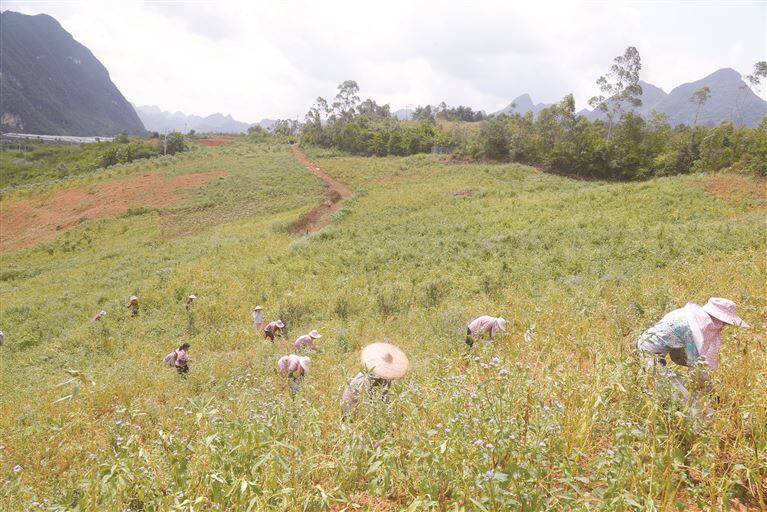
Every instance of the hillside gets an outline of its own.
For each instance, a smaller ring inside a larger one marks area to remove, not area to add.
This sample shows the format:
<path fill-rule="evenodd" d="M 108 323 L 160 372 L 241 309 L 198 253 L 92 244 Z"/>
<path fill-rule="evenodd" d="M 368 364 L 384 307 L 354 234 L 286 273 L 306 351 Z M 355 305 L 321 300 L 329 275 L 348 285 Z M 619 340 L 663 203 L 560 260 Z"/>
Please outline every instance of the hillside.
<path fill-rule="evenodd" d="M 290 233 L 294 221 L 326 200 L 324 187 L 283 144 L 241 142 L 122 166 L 116 172 L 0 197 L 2 221 L 20 211 L 42 215 L 54 206 L 78 209 L 79 198 L 115 194 L 121 207 L 65 227 L 52 242 L 3 254 L 0 325 L 6 336 L 0 351 L 1 510 L 55 509 L 108 510 L 567 510 L 720 509 L 722 503 L 758 509 L 766 490 L 762 477 L 767 430 L 764 335 L 765 267 L 758 264 L 766 249 L 764 183 L 736 174 L 678 176 L 630 184 L 572 180 L 515 164 L 447 164 L 437 155 L 375 158 L 351 157 L 335 151 L 305 150 L 325 173 L 353 190 L 322 231 L 306 236 Z M 753 331 L 725 330 L 712 419 L 704 424 L 691 421 L 664 401 L 634 357 L 634 337 L 671 309 L 713 295 L 733 298 Z M 410 375 L 392 387 L 386 401 L 365 400 L 359 417 L 342 425 L 338 399 L 346 382 L 358 372 L 360 347 L 384 339 L 400 345 L 411 359 Z M 278 357 L 293 351 L 292 340 L 312 328 L 323 334 L 297 398 L 292 399 L 275 366 Z M 463 340 L 467 321 L 483 312 L 509 319 L 509 334 L 468 351 Z M 250 313 L 256 303 L 288 324 L 288 338 L 270 343 L 252 329 Z M 164 355 L 184 341 L 191 343 L 191 371 L 185 379 L 160 364 Z M 140 297 L 140 316 L 131 319 L 125 304 L 132 293 Z M 157 183 L 165 187 L 146 198 L 136 192 Z M 190 313 L 183 306 L 190 292 L 198 297 Z M 100 308 L 108 313 L 99 323 L 89 321 Z"/>
<path fill-rule="evenodd" d="M 155 106 L 137 106 L 136 111 L 147 130 L 160 133 L 179 132 L 185 133 L 191 130 L 201 133 L 246 133 L 251 124 L 235 120 L 231 115 L 223 115 L 218 113 L 203 117 L 195 115 L 187 115 L 179 111 L 172 113 Z"/>
<path fill-rule="evenodd" d="M 0 126 L 3 130 L 29 133 L 84 136 L 94 135 L 111 136 L 125 131 L 132 134 L 144 134 L 144 127 L 133 109 L 110 79 L 108 71 L 88 49 L 78 42 L 53 18 L 44 14 L 29 16 L 11 11 L 0 12 Z"/>
<path fill-rule="evenodd" d="M 741 124 L 752 127 L 758 125 L 767 114 L 767 102 L 756 95 L 741 78 L 739 73 L 732 69 L 726 68 L 717 71 L 697 81 L 681 85 L 675 88 L 663 99 L 658 103 L 658 110 L 667 114 L 672 125 L 681 124 L 692 124 L 697 106 L 689 100 L 693 93 L 703 87 L 708 86 L 711 91 L 711 96 L 700 111 L 698 122 L 705 125 L 714 125 L 723 121 L 732 120 L 737 124 Z"/>

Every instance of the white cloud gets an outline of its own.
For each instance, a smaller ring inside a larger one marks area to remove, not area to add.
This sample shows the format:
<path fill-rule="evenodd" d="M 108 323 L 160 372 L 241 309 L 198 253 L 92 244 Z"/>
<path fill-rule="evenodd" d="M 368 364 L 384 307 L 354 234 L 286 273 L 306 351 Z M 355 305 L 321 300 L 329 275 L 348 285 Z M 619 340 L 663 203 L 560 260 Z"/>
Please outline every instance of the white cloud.
<path fill-rule="evenodd" d="M 203 115 L 220 112 L 251 122 L 266 117 L 294 117 L 303 113 L 317 96 L 333 96 L 336 85 L 347 78 L 358 80 L 363 94 L 396 107 L 444 100 L 451 104 L 466 104 L 493 112 L 526 91 L 537 101 L 553 102 L 572 91 L 580 108 L 595 91 L 594 80 L 626 46 L 636 45 L 643 57 L 643 79 L 668 90 L 681 83 L 695 80 L 722 67 L 732 67 L 745 75 L 756 61 L 765 59 L 767 4 L 758 2 L 729 3 L 693 2 L 516 2 L 498 1 L 452 2 L 394 0 L 376 3 L 342 1 L 322 2 L 95 2 L 69 3 L 21 2 L 3 1 L 3 8 L 29 13 L 48 12 L 101 60 L 128 101 Z"/>

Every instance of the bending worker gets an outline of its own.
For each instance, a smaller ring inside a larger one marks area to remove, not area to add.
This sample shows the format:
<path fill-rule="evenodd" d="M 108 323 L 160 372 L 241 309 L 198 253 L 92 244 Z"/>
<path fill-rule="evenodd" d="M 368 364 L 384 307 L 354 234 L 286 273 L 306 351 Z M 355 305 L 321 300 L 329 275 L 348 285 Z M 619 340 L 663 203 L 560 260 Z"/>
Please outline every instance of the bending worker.
<path fill-rule="evenodd" d="M 474 343 L 479 337 L 486 336 L 492 340 L 499 331 L 506 333 L 507 321 L 501 317 L 494 317 L 486 315 L 477 318 L 470 322 L 467 327 L 467 333 L 466 342 L 469 347 L 472 347 Z"/>
<path fill-rule="evenodd" d="M 713 297 L 703 307 L 692 302 L 668 313 L 655 325 L 641 334 L 637 340 L 637 346 L 645 361 L 646 366 L 654 373 L 658 382 L 668 385 L 675 389 L 675 394 L 685 402 L 690 398 L 690 393 L 683 383 L 679 374 L 669 367 L 667 357 L 678 365 L 697 369 L 696 375 L 699 387 L 706 390 L 709 386 L 708 369 L 715 370 L 719 367 L 719 354 L 722 342 L 721 331 L 726 324 L 746 328 L 750 328 L 737 314 L 736 304 L 731 300 Z"/>

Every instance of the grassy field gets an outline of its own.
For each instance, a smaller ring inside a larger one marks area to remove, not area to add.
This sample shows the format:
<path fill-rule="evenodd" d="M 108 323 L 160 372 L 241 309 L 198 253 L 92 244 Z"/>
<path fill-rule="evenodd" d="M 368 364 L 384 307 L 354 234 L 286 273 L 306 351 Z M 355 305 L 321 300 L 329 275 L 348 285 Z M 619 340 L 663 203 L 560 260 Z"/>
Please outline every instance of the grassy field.
<path fill-rule="evenodd" d="M 766 250 L 764 183 L 736 175 L 690 176 L 620 184 L 569 180 L 517 165 L 449 165 L 430 155 L 396 158 L 354 158 L 316 150 L 308 153 L 326 172 L 355 190 L 327 229 L 307 237 L 288 235 L 287 225 L 323 199 L 323 184 L 299 165 L 286 147 L 238 143 L 119 168 L 122 178 L 156 172 L 175 175 L 220 170 L 228 172 L 166 208 L 138 209 L 116 218 L 88 220 L 46 244 L 2 254 L 0 328 L 7 334 L 0 358 L 0 509 L 119 510 L 718 510 L 764 509 L 767 503 Z M 666 312 L 690 300 L 702 303 L 711 295 L 733 298 L 754 330 L 726 330 L 720 371 L 715 375 L 716 412 L 711 422 L 692 421 L 648 386 L 633 352 L 633 339 Z M 366 343 L 385 340 L 399 344 L 411 357 L 411 374 L 393 388 L 391 401 L 365 403 L 360 418 L 344 431 L 338 402 L 343 385 L 359 370 L 358 351 Z M 269 344 L 252 330 L 249 314 L 256 302 L 288 323 L 288 341 L 316 327 L 324 336 L 299 396 L 293 401 L 276 370 L 276 358 L 292 351 L 292 343 Z M 468 352 L 462 338 L 467 320 L 485 312 L 509 319 L 509 335 Z M 191 342 L 191 372 L 186 380 L 161 366 L 161 358 L 183 340 Z M 141 316 L 131 320 L 124 304 L 132 293 L 141 297 Z M 182 302 L 193 291 L 199 298 L 188 316 Z M 101 308 L 109 313 L 100 324 L 88 321 Z M 0 206 L 33 193 L 21 191 Z"/>

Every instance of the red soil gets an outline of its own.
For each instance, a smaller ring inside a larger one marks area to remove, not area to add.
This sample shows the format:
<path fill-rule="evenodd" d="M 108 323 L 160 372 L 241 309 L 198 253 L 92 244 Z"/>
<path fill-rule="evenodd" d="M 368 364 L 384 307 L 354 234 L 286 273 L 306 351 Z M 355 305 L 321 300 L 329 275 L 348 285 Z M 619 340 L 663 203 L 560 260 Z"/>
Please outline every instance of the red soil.
<path fill-rule="evenodd" d="M 766 197 L 767 189 L 767 180 L 755 177 L 749 177 L 731 173 L 719 174 L 695 180 L 694 184 L 703 189 L 706 193 L 726 199 L 762 199 Z"/>
<path fill-rule="evenodd" d="M 132 208 L 145 207 L 160 208 L 177 202 L 185 198 L 181 190 L 198 188 L 208 181 L 228 175 L 225 170 L 172 176 L 153 174 L 109 181 L 96 185 L 59 190 L 36 197 L 9 201 L 0 207 L 0 252 L 33 246 L 37 243 L 54 239 L 58 233 L 66 231 L 79 224 L 82 220 L 117 216 Z"/>

